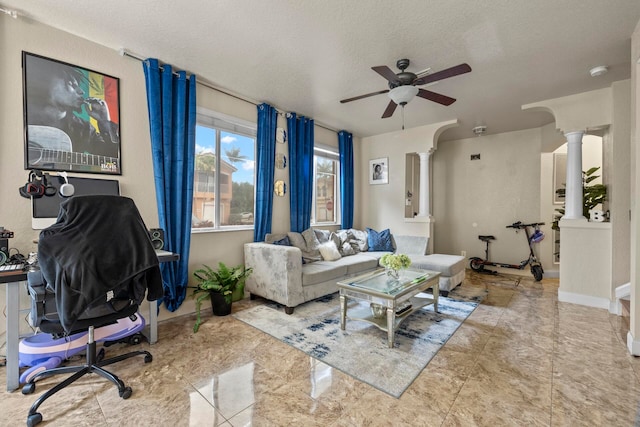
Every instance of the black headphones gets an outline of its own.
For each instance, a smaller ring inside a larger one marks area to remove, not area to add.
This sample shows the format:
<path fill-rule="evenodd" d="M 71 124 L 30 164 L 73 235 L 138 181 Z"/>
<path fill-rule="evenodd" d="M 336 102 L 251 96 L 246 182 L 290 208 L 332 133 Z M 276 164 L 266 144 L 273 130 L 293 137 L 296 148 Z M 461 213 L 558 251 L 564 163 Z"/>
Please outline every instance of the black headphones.
<path fill-rule="evenodd" d="M 39 198 L 43 196 L 54 196 L 57 192 L 57 188 L 49 183 L 49 175 L 39 170 L 32 170 L 29 174 L 28 182 L 24 186 L 19 188 L 19 192 L 22 197 L 29 198 Z"/>

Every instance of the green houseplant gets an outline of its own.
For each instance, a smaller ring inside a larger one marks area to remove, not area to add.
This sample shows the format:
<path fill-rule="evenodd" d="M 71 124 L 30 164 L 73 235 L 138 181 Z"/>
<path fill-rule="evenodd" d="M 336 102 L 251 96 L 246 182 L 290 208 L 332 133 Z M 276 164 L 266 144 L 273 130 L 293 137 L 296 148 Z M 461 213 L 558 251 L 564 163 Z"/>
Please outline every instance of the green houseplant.
<path fill-rule="evenodd" d="M 589 184 L 594 180 L 600 177 L 599 175 L 594 175 L 601 167 L 593 167 L 588 170 L 582 172 L 583 190 L 583 215 L 585 218 L 589 218 L 589 212 L 593 209 L 607 200 L 607 187 L 603 184 Z M 552 223 L 552 229 L 559 230 L 558 220 L 565 214 L 565 207 L 564 206 L 555 210 L 559 214 L 557 219 Z M 557 197 L 564 199 L 566 195 L 566 188 L 561 188 L 556 190 Z"/>
<path fill-rule="evenodd" d="M 192 297 L 196 298 L 196 313 L 197 317 L 193 330 L 197 332 L 201 323 L 201 306 L 203 301 L 211 298 L 214 315 L 228 315 L 231 311 L 231 307 L 234 291 L 239 288 L 244 288 L 244 283 L 247 277 L 251 274 L 252 270 L 241 265 L 233 267 L 227 267 L 223 262 L 219 262 L 217 271 L 206 265 L 192 273 L 197 280 L 196 286 L 193 291 Z"/>

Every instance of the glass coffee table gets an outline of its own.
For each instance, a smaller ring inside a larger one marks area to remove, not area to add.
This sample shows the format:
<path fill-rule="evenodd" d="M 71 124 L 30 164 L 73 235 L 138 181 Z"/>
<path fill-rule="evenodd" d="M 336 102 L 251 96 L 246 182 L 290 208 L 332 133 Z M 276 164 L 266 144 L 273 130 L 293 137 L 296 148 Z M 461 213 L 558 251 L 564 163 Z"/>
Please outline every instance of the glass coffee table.
<path fill-rule="evenodd" d="M 373 272 L 346 280 L 337 282 L 340 294 L 341 329 L 345 330 L 347 317 L 351 320 L 359 320 L 371 323 L 387 333 L 389 347 L 393 348 L 395 332 L 401 323 L 405 319 L 412 313 L 430 304 L 434 304 L 434 311 L 438 313 L 439 280 L 440 272 L 411 268 L 400 270 L 399 279 L 388 276 L 384 269 L 379 269 Z M 353 299 L 370 302 L 370 307 L 356 306 L 347 312 L 347 299 Z M 432 288 L 432 298 L 415 295 Z"/>

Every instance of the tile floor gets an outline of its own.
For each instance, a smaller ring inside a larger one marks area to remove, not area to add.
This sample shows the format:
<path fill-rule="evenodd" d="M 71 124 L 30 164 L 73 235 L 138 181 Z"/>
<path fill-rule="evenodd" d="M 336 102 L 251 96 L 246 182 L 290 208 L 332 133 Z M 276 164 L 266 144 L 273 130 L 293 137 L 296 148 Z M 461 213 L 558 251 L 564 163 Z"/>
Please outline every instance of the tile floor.
<path fill-rule="evenodd" d="M 476 275 L 470 271 L 463 286 L 478 286 L 488 289 L 488 296 L 434 358 L 400 399 L 396 399 L 331 368 L 229 316 L 221 318 L 207 316 L 197 335 L 191 332 L 194 316 L 186 316 L 160 323 L 160 341 L 149 348 L 155 358 L 149 365 L 136 358 L 109 368 L 134 389 L 129 400 L 119 399 L 115 386 L 91 375 L 58 394 L 39 407 L 47 426 L 359 426 L 640 426 L 640 359 L 629 355 L 625 347 L 626 327 L 623 319 L 606 311 L 557 301 L 558 279 L 546 279 L 539 283 L 524 277 L 517 286 L 513 277 Z M 0 426 L 25 426 L 28 408 L 38 395 L 58 380 L 48 379 L 39 383 L 35 394 L 25 397 L 19 392 L 3 392 L 0 401 Z M 234 312 L 262 302 L 246 300 L 234 304 Z M 127 350 L 126 345 L 108 348 L 108 355 Z M 5 370 L 0 368 L 0 384 L 5 383 Z"/>

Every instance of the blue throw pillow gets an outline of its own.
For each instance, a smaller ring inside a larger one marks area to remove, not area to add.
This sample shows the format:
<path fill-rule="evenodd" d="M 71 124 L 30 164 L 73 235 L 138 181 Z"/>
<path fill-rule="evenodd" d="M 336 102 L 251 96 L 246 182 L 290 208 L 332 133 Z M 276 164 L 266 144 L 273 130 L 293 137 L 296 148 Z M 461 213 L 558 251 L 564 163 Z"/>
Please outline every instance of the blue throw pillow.
<path fill-rule="evenodd" d="M 279 240 L 273 242 L 273 244 L 277 245 L 290 246 L 291 246 L 290 240 L 289 240 L 288 236 L 285 236 L 285 237 Z"/>
<path fill-rule="evenodd" d="M 384 251 L 393 252 L 394 250 L 390 230 L 386 229 L 380 232 L 367 228 L 368 236 L 368 251 Z"/>

